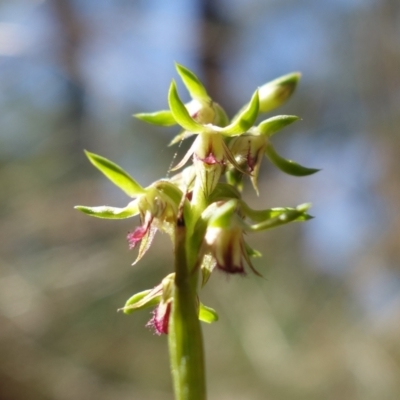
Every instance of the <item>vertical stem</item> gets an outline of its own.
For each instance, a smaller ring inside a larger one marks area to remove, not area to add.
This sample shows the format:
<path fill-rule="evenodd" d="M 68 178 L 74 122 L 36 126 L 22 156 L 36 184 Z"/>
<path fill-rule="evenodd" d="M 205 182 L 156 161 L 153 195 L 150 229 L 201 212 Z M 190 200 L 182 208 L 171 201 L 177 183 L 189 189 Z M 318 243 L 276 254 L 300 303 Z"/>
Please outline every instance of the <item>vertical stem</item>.
<path fill-rule="evenodd" d="M 206 395 L 203 346 L 202 334 L 198 314 L 196 285 L 192 282 L 197 280 L 197 271 L 194 273 L 189 271 L 186 248 L 186 228 L 182 214 L 178 219 L 176 230 L 175 253 L 175 279 L 174 296 L 171 315 L 169 322 L 169 347 L 173 382 L 176 400 L 206 400 Z"/>
<path fill-rule="evenodd" d="M 196 223 L 201 214 L 207 206 L 207 200 L 203 186 L 200 179 L 197 176 L 194 185 L 191 204 L 191 216 L 193 220 L 193 225 L 194 227 Z"/>

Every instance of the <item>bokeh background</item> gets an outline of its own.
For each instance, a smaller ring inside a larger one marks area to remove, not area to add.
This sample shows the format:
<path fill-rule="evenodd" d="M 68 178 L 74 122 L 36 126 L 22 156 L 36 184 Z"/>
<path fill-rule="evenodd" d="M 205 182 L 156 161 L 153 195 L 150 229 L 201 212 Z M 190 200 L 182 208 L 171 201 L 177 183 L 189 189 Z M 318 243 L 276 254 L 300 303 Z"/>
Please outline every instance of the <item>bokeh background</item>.
<path fill-rule="evenodd" d="M 213 97 L 233 115 L 259 85 L 289 72 L 301 71 L 304 77 L 292 100 L 272 114 L 296 114 L 303 119 L 272 139 L 280 153 L 307 166 L 323 168 L 318 174 L 305 178 L 289 177 L 264 161 L 259 199 L 247 184 L 245 198 L 256 207 L 293 206 L 311 200 L 315 219 L 305 224 L 294 224 L 248 238 L 264 255 L 255 265 L 268 279 L 214 275 L 202 294 L 202 301 L 219 311 L 220 322 L 204 327 L 210 400 L 301 400 L 305 399 L 384 400 L 400 399 L 400 150 L 400 1 L 391 0 L 1 0 L 0 9 L 0 400 L 89 400 L 172 399 L 166 337 L 157 337 L 144 327 L 150 315 L 147 310 L 129 317 L 115 312 L 131 294 L 155 286 L 172 268 L 171 248 L 167 236 L 159 234 L 145 259 L 132 268 L 136 253 L 128 250 L 125 235 L 137 225 L 138 220 L 110 221 L 92 219 L 73 210 L 74 204 L 124 206 L 128 199 L 91 166 L 83 154 L 84 148 L 108 157 L 124 167 L 144 186 L 165 175 L 177 149 L 180 158 L 190 143 L 184 143 L 180 149 L 166 147 L 177 129 L 148 126 L 132 118 L 132 113 L 166 108 L 169 82 L 175 77 L 174 60 L 194 70 L 203 80 Z M 180 84 L 180 93 L 186 102 L 189 98 Z"/>

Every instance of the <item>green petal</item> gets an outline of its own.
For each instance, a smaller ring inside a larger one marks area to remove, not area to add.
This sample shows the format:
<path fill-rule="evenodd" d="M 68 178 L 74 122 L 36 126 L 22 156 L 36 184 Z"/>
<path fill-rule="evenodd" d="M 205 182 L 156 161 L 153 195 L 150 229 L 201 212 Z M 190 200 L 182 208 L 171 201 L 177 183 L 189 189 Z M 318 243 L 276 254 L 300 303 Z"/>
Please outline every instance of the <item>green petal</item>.
<path fill-rule="evenodd" d="M 205 304 L 200 303 L 199 308 L 199 320 L 203 322 L 210 323 L 216 322 L 219 318 L 217 312 L 213 309 L 204 305 Z"/>
<path fill-rule="evenodd" d="M 297 208 L 286 207 L 272 208 L 261 210 L 255 210 L 249 207 L 245 202 L 241 202 L 241 208 L 246 217 L 250 219 L 256 223 L 260 223 L 267 220 L 276 218 L 283 214 L 288 212 L 297 211 Z M 294 220 L 299 221 L 305 221 L 313 218 L 311 216 L 305 213 L 302 213 Z"/>
<path fill-rule="evenodd" d="M 170 110 L 164 110 L 160 111 L 151 113 L 140 113 L 134 114 L 134 118 L 135 117 L 145 122 L 157 125 L 164 126 L 169 126 L 176 125 L 177 123 L 174 118 Z"/>
<path fill-rule="evenodd" d="M 249 225 L 248 230 L 254 232 L 260 231 L 280 226 L 296 220 L 301 216 L 307 217 L 306 211 L 312 206 L 308 203 L 300 205 L 294 209 L 290 209 L 284 212 L 273 218 L 268 219 L 265 221 L 257 224 Z"/>
<path fill-rule="evenodd" d="M 85 149 L 85 154 L 89 159 L 92 164 L 98 169 L 110 180 L 117 186 L 130 196 L 134 197 L 139 195 L 145 193 L 145 189 L 141 186 L 126 172 L 120 167 L 111 161 L 103 157 L 87 151 Z"/>
<path fill-rule="evenodd" d="M 88 215 L 99 218 L 108 219 L 124 219 L 132 217 L 138 214 L 139 212 L 136 202 L 131 202 L 127 207 L 123 208 L 118 208 L 106 206 L 91 207 L 81 206 L 75 206 L 74 208 Z"/>
<path fill-rule="evenodd" d="M 218 131 L 227 136 L 233 136 L 248 131 L 253 125 L 256 119 L 258 114 L 259 104 L 259 99 L 258 90 L 256 90 L 248 106 L 243 109 L 237 116 L 231 124 L 225 127 Z"/>
<path fill-rule="evenodd" d="M 319 171 L 319 169 L 308 168 L 304 167 L 297 163 L 291 160 L 284 159 L 279 155 L 277 153 L 271 144 L 268 142 L 265 151 L 267 156 L 274 165 L 282 171 L 288 174 L 295 176 L 305 176 L 313 174 Z"/>
<path fill-rule="evenodd" d="M 205 88 L 196 75 L 191 71 L 185 67 L 177 63 L 175 63 L 177 71 L 190 94 L 192 98 L 200 100 L 204 100 L 209 101 L 210 99 Z"/>
<path fill-rule="evenodd" d="M 172 82 L 169 91 L 168 99 L 170 108 L 173 116 L 177 123 L 181 126 L 186 130 L 195 133 L 200 133 L 205 131 L 205 128 L 200 124 L 195 121 L 190 115 L 182 101 L 180 99 L 177 91 L 176 84 L 173 80 Z"/>
<path fill-rule="evenodd" d="M 129 298 L 126 303 L 124 307 L 117 311 L 122 311 L 126 314 L 131 314 L 136 311 L 150 307 L 155 306 L 160 302 L 162 291 L 160 290 L 156 293 L 154 289 L 149 289 L 151 290 L 146 290 L 138 293 Z"/>
<path fill-rule="evenodd" d="M 286 115 L 280 115 L 268 119 L 260 123 L 256 129 L 256 131 L 265 136 L 270 137 L 275 133 L 283 128 L 288 125 L 291 124 L 300 118 L 296 116 Z"/>

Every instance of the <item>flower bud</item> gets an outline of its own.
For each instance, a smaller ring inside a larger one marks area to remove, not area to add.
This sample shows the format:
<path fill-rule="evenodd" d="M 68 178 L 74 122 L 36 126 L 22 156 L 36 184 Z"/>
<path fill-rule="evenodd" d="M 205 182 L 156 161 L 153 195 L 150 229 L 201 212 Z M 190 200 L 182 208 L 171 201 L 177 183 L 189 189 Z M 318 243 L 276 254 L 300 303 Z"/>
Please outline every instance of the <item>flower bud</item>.
<path fill-rule="evenodd" d="M 290 73 L 265 84 L 259 88 L 259 112 L 268 112 L 282 105 L 287 101 L 294 91 L 301 76 L 301 73 Z"/>

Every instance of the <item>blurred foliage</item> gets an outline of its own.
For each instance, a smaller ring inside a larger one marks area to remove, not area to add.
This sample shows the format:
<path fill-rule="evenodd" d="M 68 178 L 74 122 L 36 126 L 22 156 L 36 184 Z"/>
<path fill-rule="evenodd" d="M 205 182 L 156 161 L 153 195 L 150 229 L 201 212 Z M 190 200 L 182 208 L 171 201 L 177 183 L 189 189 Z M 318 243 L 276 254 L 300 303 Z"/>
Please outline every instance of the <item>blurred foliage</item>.
<path fill-rule="evenodd" d="M 299 69 L 304 75 L 297 94 L 279 113 L 298 114 L 304 119 L 275 142 L 284 154 L 302 162 L 324 168 L 316 177 L 303 179 L 283 176 L 265 162 L 259 191 L 267 194 L 267 205 L 252 194 L 247 195 L 255 208 L 313 200 L 316 219 L 306 224 L 279 228 L 249 241 L 265 255 L 255 267 L 267 277 L 266 281 L 253 276 L 228 279 L 221 274 L 213 277 L 202 298 L 219 312 L 220 322 L 204 327 L 210 399 L 293 400 L 331 399 L 358 400 L 398 399 L 400 395 L 400 219 L 397 211 L 399 200 L 400 4 L 397 0 L 365 1 L 215 1 L 182 2 L 88 0 L 2 1 L 0 5 L 0 235 L 0 399 L 59 400 L 172 399 L 166 339 L 154 336 L 144 326 L 150 316 L 145 311 L 129 317 L 115 312 L 132 293 L 154 286 L 171 268 L 172 255 L 167 238 L 160 235 L 140 265 L 130 267 L 136 255 L 128 251 L 125 235 L 136 226 L 137 220 L 103 221 L 87 218 L 72 209 L 74 204 L 124 204 L 125 198 L 92 169 L 83 156 L 83 147 L 116 161 L 146 185 L 166 173 L 177 148 L 182 155 L 189 143 L 173 148 L 166 147 L 175 132 L 171 127 L 171 135 L 130 118 L 130 114 L 166 108 L 166 98 L 161 97 L 173 76 L 174 60 L 190 66 L 204 78 L 212 96 L 234 114 L 254 87 L 282 74 Z"/>

